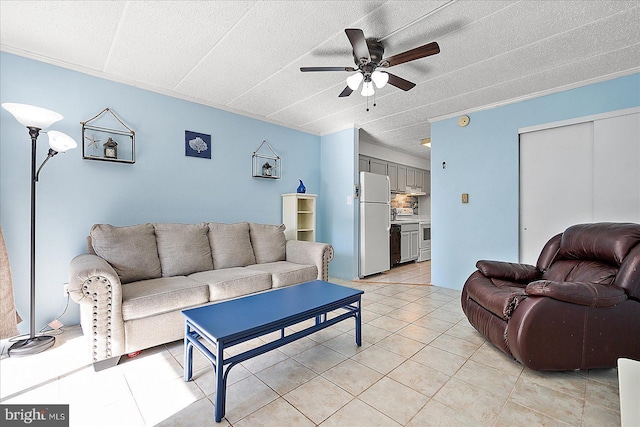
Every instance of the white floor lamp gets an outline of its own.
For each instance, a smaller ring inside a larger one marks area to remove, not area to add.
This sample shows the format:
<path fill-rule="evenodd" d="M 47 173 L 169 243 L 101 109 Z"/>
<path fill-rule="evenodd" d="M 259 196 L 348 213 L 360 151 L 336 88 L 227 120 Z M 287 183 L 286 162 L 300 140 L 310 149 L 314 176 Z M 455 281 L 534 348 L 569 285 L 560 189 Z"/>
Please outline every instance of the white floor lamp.
<path fill-rule="evenodd" d="M 10 103 L 3 103 L 2 107 L 12 114 L 17 121 L 28 128 L 32 143 L 31 182 L 31 247 L 30 270 L 30 332 L 29 337 L 15 342 L 8 350 L 9 356 L 24 356 L 41 352 L 51 347 L 55 342 L 55 337 L 46 335 L 36 335 L 35 330 L 35 254 L 36 232 L 36 185 L 40 171 L 46 162 L 52 157 L 59 153 L 77 147 L 76 140 L 61 132 L 54 131 L 42 131 L 64 117 L 60 114 L 43 108 L 24 104 Z M 50 148 L 47 156 L 38 169 L 36 169 L 36 141 L 41 131 L 48 134 Z"/>

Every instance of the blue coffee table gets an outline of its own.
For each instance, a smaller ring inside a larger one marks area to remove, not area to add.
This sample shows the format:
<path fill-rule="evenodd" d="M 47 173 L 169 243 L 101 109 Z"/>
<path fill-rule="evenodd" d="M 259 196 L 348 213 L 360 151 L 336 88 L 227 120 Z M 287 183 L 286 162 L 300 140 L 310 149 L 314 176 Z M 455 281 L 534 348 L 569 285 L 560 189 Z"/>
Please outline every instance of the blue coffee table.
<path fill-rule="evenodd" d="M 184 380 L 189 381 L 192 377 L 192 367 L 193 347 L 197 348 L 212 364 L 216 379 L 216 394 L 215 421 L 220 422 L 225 415 L 226 385 L 229 370 L 237 364 L 287 344 L 349 318 L 355 318 L 356 345 L 361 346 L 361 297 L 363 291 L 317 280 L 310 282 L 277 289 L 209 305 L 181 311 L 185 317 Z M 280 331 L 280 338 L 231 357 L 224 359 L 224 349 L 270 333 L 275 331 Z M 315 317 L 315 324 L 297 332 L 285 336 L 285 328 Z M 216 347 L 213 354 L 199 339 L 199 337 Z M 339 309 L 341 313 L 328 320 L 327 313 Z"/>

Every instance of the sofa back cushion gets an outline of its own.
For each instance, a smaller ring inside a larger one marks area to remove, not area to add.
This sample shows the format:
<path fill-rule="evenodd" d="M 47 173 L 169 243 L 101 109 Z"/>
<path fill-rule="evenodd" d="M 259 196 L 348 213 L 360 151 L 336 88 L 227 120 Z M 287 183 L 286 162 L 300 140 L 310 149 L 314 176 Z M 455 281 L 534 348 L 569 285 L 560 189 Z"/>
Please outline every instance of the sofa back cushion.
<path fill-rule="evenodd" d="M 152 224 L 143 224 L 131 226 L 117 227 L 107 224 L 96 224 L 91 229 L 90 235 L 93 249 L 95 254 L 106 260 L 115 270 L 123 284 L 139 280 L 151 279 L 161 277 L 161 268 L 154 227 Z"/>
<path fill-rule="evenodd" d="M 209 240 L 211 248 L 213 261 L 213 269 L 219 269 L 237 267 L 242 267 L 256 263 L 251 241 L 248 222 L 241 222 L 232 224 L 216 223 L 209 223 Z"/>
<path fill-rule="evenodd" d="M 260 264 L 286 260 L 286 240 L 284 232 L 285 228 L 285 224 L 277 225 L 273 225 L 250 223 L 250 230 L 251 242 L 255 256 L 256 263 Z"/>
<path fill-rule="evenodd" d="M 159 223 L 154 225 L 159 257 L 162 271 L 162 277 L 180 276 L 213 269 L 212 259 L 208 236 L 208 227 L 206 223 L 196 224 L 181 224 Z"/>

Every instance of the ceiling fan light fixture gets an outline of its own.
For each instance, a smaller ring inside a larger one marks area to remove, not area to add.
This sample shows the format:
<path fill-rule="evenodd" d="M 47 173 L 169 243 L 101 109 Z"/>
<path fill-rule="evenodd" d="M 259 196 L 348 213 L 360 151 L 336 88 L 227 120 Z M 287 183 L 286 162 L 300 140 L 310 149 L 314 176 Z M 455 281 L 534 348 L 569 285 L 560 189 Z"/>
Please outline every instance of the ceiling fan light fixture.
<path fill-rule="evenodd" d="M 375 93 L 373 85 L 374 84 L 370 81 L 367 82 L 365 81 L 362 88 L 361 95 L 367 97 L 372 95 Z"/>
<path fill-rule="evenodd" d="M 389 79 L 389 74 L 381 71 L 376 70 L 372 73 L 371 77 L 377 88 L 381 89 L 382 88 L 386 85 Z"/>
<path fill-rule="evenodd" d="M 357 90 L 359 86 L 363 79 L 363 76 L 361 72 L 357 72 L 346 79 L 348 87 L 353 90 Z"/>

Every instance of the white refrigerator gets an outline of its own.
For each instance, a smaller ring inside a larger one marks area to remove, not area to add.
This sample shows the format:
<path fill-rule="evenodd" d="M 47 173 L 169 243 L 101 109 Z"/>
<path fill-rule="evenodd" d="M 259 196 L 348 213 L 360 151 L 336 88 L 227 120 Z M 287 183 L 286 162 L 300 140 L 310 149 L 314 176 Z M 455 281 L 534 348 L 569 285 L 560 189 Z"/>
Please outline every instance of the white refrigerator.
<path fill-rule="evenodd" d="M 365 172 L 360 172 L 360 251 L 359 274 L 360 278 L 385 271 L 390 270 L 390 248 L 389 244 L 390 220 L 390 183 L 389 176 Z"/>

